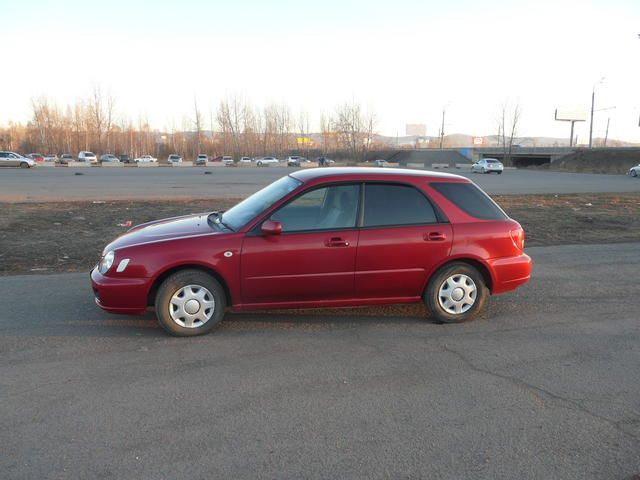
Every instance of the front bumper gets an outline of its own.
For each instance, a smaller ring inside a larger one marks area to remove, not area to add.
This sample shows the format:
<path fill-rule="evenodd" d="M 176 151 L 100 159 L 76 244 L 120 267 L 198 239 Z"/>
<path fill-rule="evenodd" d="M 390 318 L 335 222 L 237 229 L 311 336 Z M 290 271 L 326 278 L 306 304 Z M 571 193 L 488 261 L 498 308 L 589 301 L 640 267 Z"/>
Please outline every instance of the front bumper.
<path fill-rule="evenodd" d="M 96 267 L 91 271 L 90 276 L 96 304 L 104 310 L 112 313 L 127 314 L 143 314 L 147 308 L 147 298 L 150 287 L 150 283 L 151 279 L 147 278 L 108 277 L 100 273 Z"/>
<path fill-rule="evenodd" d="M 523 253 L 517 256 L 500 258 L 487 260 L 493 273 L 493 283 L 491 291 L 492 294 L 500 294 L 512 290 L 529 281 L 531 275 L 532 265 L 532 259 L 527 255 Z"/>

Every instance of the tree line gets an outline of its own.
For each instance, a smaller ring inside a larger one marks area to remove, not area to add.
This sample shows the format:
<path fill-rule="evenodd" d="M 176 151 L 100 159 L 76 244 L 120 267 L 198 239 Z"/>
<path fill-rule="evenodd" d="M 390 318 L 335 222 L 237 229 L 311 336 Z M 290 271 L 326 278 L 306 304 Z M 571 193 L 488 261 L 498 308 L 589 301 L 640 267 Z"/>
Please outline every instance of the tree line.
<path fill-rule="evenodd" d="M 355 100 L 340 105 L 330 114 L 322 114 L 319 119 L 320 133 L 312 133 L 309 113 L 304 111 L 294 113 L 287 104 L 275 103 L 260 107 L 239 96 L 228 95 L 215 108 L 205 113 L 195 98 L 190 116 L 186 116 L 179 127 L 174 121 L 166 131 L 154 130 L 144 115 L 134 120 L 119 112 L 116 98 L 97 85 L 87 97 L 63 107 L 46 97 L 31 99 L 31 118 L 26 124 L 12 123 L 0 128 L 0 149 L 29 153 L 56 154 L 69 153 L 75 156 L 80 151 L 86 150 L 98 153 L 128 154 L 135 157 L 148 154 L 162 158 L 174 152 L 190 160 L 202 152 L 211 156 L 230 155 L 237 159 L 242 156 L 254 157 L 272 155 L 280 157 L 292 154 L 304 155 L 323 154 L 359 160 L 366 158 L 367 153 L 376 146 L 374 141 L 376 118 L 374 113 L 365 109 Z"/>

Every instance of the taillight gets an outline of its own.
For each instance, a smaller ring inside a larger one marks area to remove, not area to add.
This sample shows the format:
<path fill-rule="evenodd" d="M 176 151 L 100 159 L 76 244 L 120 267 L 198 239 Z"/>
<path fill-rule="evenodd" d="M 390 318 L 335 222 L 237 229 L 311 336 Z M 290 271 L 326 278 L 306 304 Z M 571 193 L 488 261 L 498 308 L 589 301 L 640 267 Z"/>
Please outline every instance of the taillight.
<path fill-rule="evenodd" d="M 510 233 L 512 240 L 515 246 L 520 250 L 524 250 L 525 238 L 525 234 L 523 229 L 522 228 L 518 228 L 518 229 L 511 230 Z"/>

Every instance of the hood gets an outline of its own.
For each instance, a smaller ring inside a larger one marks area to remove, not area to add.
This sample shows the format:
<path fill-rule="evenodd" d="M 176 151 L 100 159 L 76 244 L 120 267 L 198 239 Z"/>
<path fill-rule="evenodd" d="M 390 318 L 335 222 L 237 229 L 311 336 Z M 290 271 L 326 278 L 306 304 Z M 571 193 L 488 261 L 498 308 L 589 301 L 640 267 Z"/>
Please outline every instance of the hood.
<path fill-rule="evenodd" d="M 105 249 L 105 251 L 116 249 L 129 246 L 147 243 L 205 234 L 219 234 L 224 233 L 210 227 L 207 220 L 209 213 L 202 213 L 164 219 L 146 223 L 134 227 L 125 234 L 119 237 L 108 245 Z"/>

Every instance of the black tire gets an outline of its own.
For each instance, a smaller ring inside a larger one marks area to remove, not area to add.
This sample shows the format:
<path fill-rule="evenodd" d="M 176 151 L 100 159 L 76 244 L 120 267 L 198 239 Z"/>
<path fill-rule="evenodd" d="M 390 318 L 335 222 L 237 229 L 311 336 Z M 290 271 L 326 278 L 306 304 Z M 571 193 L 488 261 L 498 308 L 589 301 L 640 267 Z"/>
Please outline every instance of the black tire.
<path fill-rule="evenodd" d="M 498 176 L 499 175 L 502 174 L 502 171 L 497 171 Z"/>
<path fill-rule="evenodd" d="M 637 173 L 635 170 L 632 170 L 630 175 L 633 177 L 637 177 L 638 174 Z"/>
<path fill-rule="evenodd" d="M 19 166 L 21 167 L 19 168 L 30 168 L 30 165 L 26 162 L 21 162 Z"/>
<path fill-rule="evenodd" d="M 187 269 L 176 272 L 163 281 L 156 294 L 155 303 L 156 315 L 161 326 L 170 334 L 176 336 L 195 336 L 208 333 L 219 325 L 225 314 L 226 302 L 226 297 L 224 289 L 217 280 L 207 273 L 197 270 Z M 200 326 L 189 328 L 178 324 L 170 315 L 170 301 L 172 296 L 182 288 L 189 285 L 196 285 L 204 287 L 211 293 L 215 302 L 214 310 L 211 318 Z"/>
<path fill-rule="evenodd" d="M 436 321 L 443 323 L 460 323 L 473 320 L 484 307 L 489 291 L 482 275 L 475 267 L 463 262 L 456 262 L 445 265 L 441 268 L 433 275 L 428 284 L 423 297 L 424 304 L 434 317 Z M 469 309 L 462 313 L 456 314 L 449 313 L 441 304 L 439 298 L 439 291 L 447 279 L 458 274 L 465 275 L 471 279 L 476 287 L 475 301 Z"/>
<path fill-rule="evenodd" d="M 263 163 L 262 162 L 258 162 L 255 164 L 259 167 L 262 167 Z"/>

